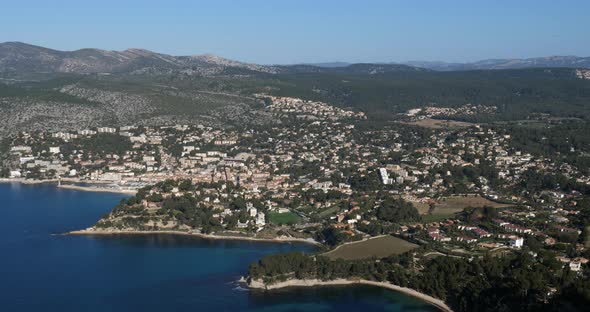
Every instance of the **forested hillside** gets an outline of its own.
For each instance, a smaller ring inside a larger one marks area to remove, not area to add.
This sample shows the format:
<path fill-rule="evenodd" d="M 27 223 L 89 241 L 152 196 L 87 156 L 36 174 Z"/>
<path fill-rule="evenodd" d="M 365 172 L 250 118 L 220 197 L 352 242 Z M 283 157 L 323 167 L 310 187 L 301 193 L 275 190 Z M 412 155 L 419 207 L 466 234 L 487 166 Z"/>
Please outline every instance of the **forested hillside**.
<path fill-rule="evenodd" d="M 251 123 L 267 123 L 263 108 L 264 103 L 254 98 L 256 94 L 266 94 L 322 101 L 334 105 L 365 112 L 371 119 L 392 120 L 411 109 L 427 107 L 457 108 L 472 105 L 488 108 L 494 113 L 443 116 L 448 119 L 481 122 L 489 122 L 560 117 L 573 117 L 585 120 L 590 116 L 590 80 L 580 78 L 574 68 L 546 68 L 439 72 L 403 65 L 371 64 L 352 64 L 345 67 L 326 68 L 309 65 L 277 66 L 271 67 L 240 63 L 213 56 L 185 57 L 174 57 L 141 50 L 117 52 L 97 50 L 83 50 L 71 52 L 50 51 L 55 58 L 66 57 L 62 62 L 76 60 L 77 67 L 88 62 L 88 54 L 101 56 L 105 60 L 91 64 L 94 71 L 61 70 L 61 65 L 48 64 L 38 55 L 38 51 L 27 46 L 12 44 L 6 52 L 0 67 L 0 111 L 2 115 L 0 133 L 20 130 L 80 128 L 102 125 L 191 123 L 214 123 L 228 125 Z M 133 57 L 130 65 L 125 62 L 116 65 L 117 70 L 101 73 L 98 69 L 109 70 L 110 66 L 100 67 L 112 61 L 113 55 Z M 37 65 L 30 67 L 22 67 L 21 53 L 25 59 L 34 59 Z"/>

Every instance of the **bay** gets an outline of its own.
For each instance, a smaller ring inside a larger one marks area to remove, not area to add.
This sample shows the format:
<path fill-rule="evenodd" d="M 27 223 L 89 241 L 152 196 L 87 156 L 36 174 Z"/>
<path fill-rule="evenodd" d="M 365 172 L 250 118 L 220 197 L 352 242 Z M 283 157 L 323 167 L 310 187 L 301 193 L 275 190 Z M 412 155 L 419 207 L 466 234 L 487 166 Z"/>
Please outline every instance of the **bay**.
<path fill-rule="evenodd" d="M 91 226 L 103 214 L 108 212 L 124 195 L 59 189 L 52 185 L 0 184 L 0 311 L 178 311 L 183 310 L 208 311 L 438 311 L 434 307 L 407 295 L 369 286 L 352 286 L 284 289 L 271 292 L 249 291 L 235 282 L 247 270 L 248 264 L 267 254 L 297 250 L 313 252 L 315 247 L 301 243 L 277 243 L 213 240 L 171 235 L 66 236 L 58 234 Z"/>

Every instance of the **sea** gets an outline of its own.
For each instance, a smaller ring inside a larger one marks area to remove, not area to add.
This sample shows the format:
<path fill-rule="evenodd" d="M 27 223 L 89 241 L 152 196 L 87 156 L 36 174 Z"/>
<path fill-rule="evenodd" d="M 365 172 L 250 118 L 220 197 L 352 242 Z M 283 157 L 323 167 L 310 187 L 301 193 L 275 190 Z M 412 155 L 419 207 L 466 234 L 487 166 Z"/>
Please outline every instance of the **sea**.
<path fill-rule="evenodd" d="M 0 311 L 173 311 L 439 311 L 434 307 L 408 295 L 370 286 L 344 286 L 309 288 L 291 288 L 272 291 L 248 290 L 236 281 L 246 273 L 249 264 L 265 255 L 296 250 L 312 253 L 316 247 L 302 243 L 283 243 L 213 240 L 183 236 L 165 235 L 69 236 L 60 234 L 91 226 L 126 195 L 61 189 L 51 185 L 0 184 Z"/>

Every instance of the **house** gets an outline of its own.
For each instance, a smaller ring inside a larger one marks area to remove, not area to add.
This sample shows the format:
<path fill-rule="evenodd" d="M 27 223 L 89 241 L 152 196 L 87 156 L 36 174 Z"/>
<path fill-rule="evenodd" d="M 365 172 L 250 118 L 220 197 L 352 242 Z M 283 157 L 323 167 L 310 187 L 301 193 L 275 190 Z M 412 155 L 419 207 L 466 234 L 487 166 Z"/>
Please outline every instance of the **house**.
<path fill-rule="evenodd" d="M 11 154 L 12 153 L 30 153 L 32 152 L 32 148 L 28 146 L 15 146 L 10 149 Z"/>
<path fill-rule="evenodd" d="M 451 241 L 451 238 L 449 237 L 447 237 L 441 234 L 435 233 L 431 233 L 433 234 L 429 234 L 430 238 L 435 241 L 443 242 L 447 242 Z"/>
<path fill-rule="evenodd" d="M 435 227 L 429 227 L 427 231 L 429 235 L 432 234 L 440 234 L 440 232 L 439 228 Z"/>
<path fill-rule="evenodd" d="M 480 238 L 491 237 L 491 234 L 488 232 L 480 228 L 475 228 L 471 230 L 471 231 Z"/>
<path fill-rule="evenodd" d="M 87 136 L 90 135 L 94 135 L 98 132 L 92 130 L 86 129 L 82 130 L 78 130 L 78 134 Z"/>
<path fill-rule="evenodd" d="M 524 244 L 524 239 L 520 237 L 512 237 L 510 240 L 510 246 L 516 248 L 521 248 Z"/>
<path fill-rule="evenodd" d="M 576 229 L 562 226 L 555 226 L 555 227 L 559 232 L 572 233 L 577 233 L 578 235 L 582 232 Z"/>
<path fill-rule="evenodd" d="M 455 238 L 457 241 L 469 243 L 473 243 L 477 242 L 477 239 L 465 236 L 459 236 Z"/>
<path fill-rule="evenodd" d="M 118 130 L 116 128 L 104 127 L 98 127 L 97 130 L 98 133 L 114 133 Z"/>
<path fill-rule="evenodd" d="M 581 270 L 581 262 L 573 260 L 573 261 L 570 262 L 569 265 L 571 271 L 577 272 Z"/>

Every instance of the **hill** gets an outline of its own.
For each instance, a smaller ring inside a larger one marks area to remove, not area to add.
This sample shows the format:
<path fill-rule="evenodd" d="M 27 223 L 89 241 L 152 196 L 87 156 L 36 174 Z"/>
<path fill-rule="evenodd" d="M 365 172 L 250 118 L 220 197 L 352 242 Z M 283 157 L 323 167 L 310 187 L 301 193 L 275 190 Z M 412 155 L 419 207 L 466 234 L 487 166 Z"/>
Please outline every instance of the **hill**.
<path fill-rule="evenodd" d="M 394 64 L 352 64 L 342 67 L 330 67 L 307 65 L 277 66 L 270 66 L 239 62 L 210 54 L 189 56 L 175 56 L 158 53 L 143 49 L 129 49 L 122 51 L 114 51 L 95 49 L 83 49 L 72 51 L 60 51 L 19 42 L 0 43 L 0 72 L 22 73 L 75 73 L 80 74 L 99 73 L 168 74 L 176 72 L 187 74 L 207 76 L 231 73 L 249 74 L 254 73 L 266 73 L 270 74 L 283 73 L 310 73 L 323 72 L 361 74 L 371 74 L 397 71 L 420 70 L 410 66 Z M 235 71 L 237 69 L 246 71 L 245 72 Z"/>
<path fill-rule="evenodd" d="M 124 51 L 112 51 L 96 49 L 82 49 L 74 51 L 60 51 L 27 44 L 19 42 L 0 43 L 0 72 L 15 72 L 19 73 L 34 72 L 69 73 L 87 74 L 92 73 L 114 73 L 131 72 L 148 68 L 163 70 L 170 70 L 191 69 L 203 74 L 217 73 L 228 67 L 242 68 L 262 72 L 274 72 L 273 67 L 238 62 L 211 55 L 181 56 L 173 56 L 142 49 L 128 49 Z"/>
<path fill-rule="evenodd" d="M 343 66 L 322 67 L 310 65 L 270 66 L 243 63 L 211 55 L 191 56 L 172 56 L 139 49 L 116 51 L 89 49 L 65 52 L 19 43 L 0 43 L 0 134 L 22 130 L 49 129 L 77 129 L 100 125 L 191 123 L 219 124 L 229 126 L 241 126 L 248 123 L 272 123 L 265 112 L 263 102 L 255 98 L 254 94 L 266 94 L 322 101 L 337 106 L 365 112 L 373 120 L 392 121 L 412 109 L 428 107 L 454 109 L 452 115 L 442 117 L 471 122 L 488 122 L 548 118 L 575 118 L 586 120 L 590 119 L 590 81 L 576 69 L 564 68 L 534 68 L 495 70 L 437 71 L 396 64 L 350 64 Z M 465 113 L 464 107 L 483 107 L 482 112 Z"/>
<path fill-rule="evenodd" d="M 488 69 L 512 69 L 535 68 L 561 67 L 570 68 L 590 68 L 590 57 L 562 56 L 551 56 L 549 57 L 544 57 L 521 59 L 491 59 L 468 63 L 428 62 L 430 61 L 414 61 L 403 63 L 407 65 L 426 68 L 439 71 L 479 70 Z"/>

